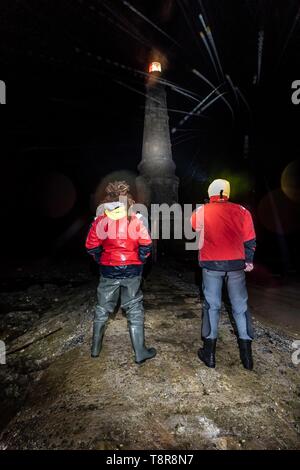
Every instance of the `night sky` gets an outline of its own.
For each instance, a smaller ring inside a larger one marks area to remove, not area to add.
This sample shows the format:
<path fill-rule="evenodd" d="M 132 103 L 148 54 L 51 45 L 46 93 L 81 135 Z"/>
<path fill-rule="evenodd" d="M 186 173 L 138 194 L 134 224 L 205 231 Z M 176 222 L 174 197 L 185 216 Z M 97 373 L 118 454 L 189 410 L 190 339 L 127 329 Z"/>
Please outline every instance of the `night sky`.
<path fill-rule="evenodd" d="M 222 92 L 233 112 L 220 98 L 199 116 L 190 118 L 185 125 L 178 126 L 184 112 L 190 112 L 197 102 L 168 88 L 170 127 L 179 129 L 172 135 L 173 155 L 181 181 L 180 202 L 202 203 L 208 185 L 214 177 L 227 177 L 232 183 L 233 200 L 247 205 L 254 215 L 258 233 L 258 257 L 276 272 L 284 270 L 291 272 L 299 271 L 299 179 L 297 175 L 299 152 L 298 142 L 300 107 L 291 104 L 292 82 L 300 78 L 300 17 L 299 2 L 295 0 L 133 0 L 126 2 L 119 0 L 0 0 L 0 79 L 5 81 L 7 89 L 7 106 L 1 108 L 1 183 L 0 187 L 2 242 L 0 252 L 6 262 L 19 263 L 50 254 L 60 247 L 63 253 L 73 242 L 80 252 L 85 226 L 93 216 L 93 195 L 102 179 L 108 174 L 122 170 L 134 174 L 141 158 L 145 96 L 145 75 L 150 61 L 157 58 L 163 63 L 164 77 L 184 89 L 199 100 L 204 99 L 213 89 L 192 72 L 194 68 Z M 220 63 L 216 71 L 199 33 L 203 29 L 199 13 L 211 28 Z M 75 237 L 61 243 L 61 237 L 77 222 L 79 227 Z M 259 36 L 261 40 L 261 69 L 258 73 Z M 285 174 L 285 192 L 281 187 L 282 172 L 291 164 Z M 245 136 L 249 136 L 249 151 L 245 151 Z"/>

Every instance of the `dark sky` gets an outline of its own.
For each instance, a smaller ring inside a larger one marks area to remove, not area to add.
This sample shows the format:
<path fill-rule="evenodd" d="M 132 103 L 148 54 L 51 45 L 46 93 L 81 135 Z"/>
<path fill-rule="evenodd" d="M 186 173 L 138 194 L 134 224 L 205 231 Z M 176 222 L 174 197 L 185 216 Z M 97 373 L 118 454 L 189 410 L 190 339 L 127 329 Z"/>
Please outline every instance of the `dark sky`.
<path fill-rule="evenodd" d="M 300 107 L 291 104 L 291 83 L 300 78 L 299 56 L 300 33 L 299 2 L 295 0 L 134 0 L 126 2 L 119 0 L 0 0 L 0 78 L 7 84 L 7 106 L 1 108 L 2 171 L 1 194 L 2 218 L 14 228 L 16 213 L 22 222 L 29 220 L 28 229 L 31 235 L 41 217 L 45 226 L 57 236 L 78 216 L 89 213 L 90 197 L 105 174 L 122 169 L 134 172 L 141 157 L 143 125 L 145 78 L 140 72 L 145 72 L 151 58 L 160 58 L 164 67 L 164 77 L 192 93 L 199 99 L 204 99 L 213 89 L 191 71 L 195 68 L 223 92 L 233 110 L 234 118 L 223 100 L 218 100 L 199 117 L 192 118 L 173 135 L 173 153 L 181 183 L 181 201 L 195 202 L 213 177 L 227 174 L 235 181 L 241 181 L 246 174 L 246 192 L 236 195 L 256 205 L 266 191 L 280 188 L 280 176 L 286 165 L 299 157 L 298 135 Z M 58 177 L 58 196 L 65 183 L 70 186 L 68 196 L 77 199 L 73 209 L 54 218 L 45 213 L 44 198 Z M 199 13 L 211 29 L 222 69 L 217 74 L 199 33 L 202 29 Z M 168 88 L 169 109 L 190 112 L 197 102 Z M 260 81 L 254 78 L 258 75 L 258 43 L 260 30 L 263 34 Z M 177 127 L 183 114 L 170 110 L 170 124 Z M 238 87 L 247 101 L 249 108 L 231 86 L 225 75 L 230 76 L 234 87 Z M 244 155 L 244 138 L 249 135 L 250 154 Z M 11 237 L 15 244 L 19 237 L 15 235 Z"/>

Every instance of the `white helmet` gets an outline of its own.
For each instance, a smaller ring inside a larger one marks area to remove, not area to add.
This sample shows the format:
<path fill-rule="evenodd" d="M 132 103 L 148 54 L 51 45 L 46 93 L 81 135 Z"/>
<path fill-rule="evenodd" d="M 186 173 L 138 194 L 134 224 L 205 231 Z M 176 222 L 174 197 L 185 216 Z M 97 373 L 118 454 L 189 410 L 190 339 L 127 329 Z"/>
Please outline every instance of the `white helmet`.
<path fill-rule="evenodd" d="M 208 193 L 209 197 L 216 196 L 223 196 L 229 198 L 230 196 L 230 185 L 229 181 L 222 179 L 215 179 L 210 185 L 208 189 Z"/>

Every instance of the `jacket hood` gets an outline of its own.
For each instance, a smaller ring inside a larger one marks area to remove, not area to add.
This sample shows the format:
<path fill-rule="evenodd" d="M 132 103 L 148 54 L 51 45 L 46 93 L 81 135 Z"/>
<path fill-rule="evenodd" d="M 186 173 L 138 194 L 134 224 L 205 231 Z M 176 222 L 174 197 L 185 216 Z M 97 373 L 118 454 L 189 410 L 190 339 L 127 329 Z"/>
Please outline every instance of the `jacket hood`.
<path fill-rule="evenodd" d="M 96 218 L 100 216 L 104 216 L 105 215 L 111 219 L 114 220 L 118 220 L 122 218 L 123 217 L 127 216 L 127 211 L 126 206 L 122 203 L 118 201 L 115 202 L 103 203 L 98 206 L 96 212 Z"/>
<path fill-rule="evenodd" d="M 119 202 L 114 202 L 110 203 L 105 203 L 104 206 L 104 212 L 106 216 L 113 220 L 118 220 L 127 216 L 127 210 L 124 204 L 123 204 Z"/>
<path fill-rule="evenodd" d="M 107 208 L 105 211 L 105 215 L 109 218 L 113 220 L 118 220 L 123 218 L 127 216 L 127 212 L 125 208 L 123 207 L 119 207 L 121 208 L 117 208 L 111 211 L 110 212 Z"/>
<path fill-rule="evenodd" d="M 221 194 L 229 199 L 230 195 L 230 185 L 229 181 L 222 179 L 215 179 L 210 185 L 208 189 L 208 194 L 210 198 L 214 196 L 221 196 Z"/>

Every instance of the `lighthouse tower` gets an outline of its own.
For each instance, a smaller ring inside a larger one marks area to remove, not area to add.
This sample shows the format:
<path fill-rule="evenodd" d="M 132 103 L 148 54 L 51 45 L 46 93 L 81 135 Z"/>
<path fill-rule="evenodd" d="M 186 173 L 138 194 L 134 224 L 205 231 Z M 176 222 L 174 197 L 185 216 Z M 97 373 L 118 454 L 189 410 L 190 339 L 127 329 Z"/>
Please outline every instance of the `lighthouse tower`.
<path fill-rule="evenodd" d="M 169 120 L 167 108 L 166 90 L 164 85 L 159 81 L 162 71 L 160 62 L 152 62 L 149 67 L 149 76 L 146 85 L 146 100 L 144 128 L 142 159 L 138 167 L 140 175 L 137 180 L 137 184 L 144 182 L 148 189 L 148 203 L 157 204 L 166 203 L 170 205 L 174 203 L 178 202 L 178 192 L 179 180 L 175 174 L 175 164 L 172 158 L 172 154 L 170 137 Z"/>

